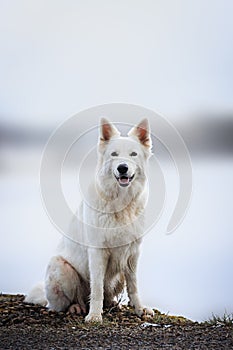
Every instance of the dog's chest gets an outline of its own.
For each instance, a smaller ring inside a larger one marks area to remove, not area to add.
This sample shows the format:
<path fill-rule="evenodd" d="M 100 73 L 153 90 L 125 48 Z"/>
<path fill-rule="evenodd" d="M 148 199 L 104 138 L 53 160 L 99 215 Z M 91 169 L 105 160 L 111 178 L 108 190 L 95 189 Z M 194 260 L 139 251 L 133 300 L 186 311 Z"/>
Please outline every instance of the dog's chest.
<path fill-rule="evenodd" d="M 103 219 L 101 223 L 103 228 L 99 231 L 103 246 L 107 248 L 119 248 L 118 250 L 118 255 L 116 255 L 116 259 L 118 258 L 119 254 L 122 255 L 122 259 L 126 254 L 126 250 L 121 247 L 125 246 L 130 245 L 137 240 L 143 235 L 144 219 L 142 216 L 138 217 L 131 221 L 128 221 L 127 224 L 123 224 L 122 221 L 117 219 L 114 213 L 114 217 L 110 220 L 109 216 Z M 116 252 L 113 249 L 112 254 L 114 258 L 115 256 Z M 108 221 L 111 220 L 111 222 Z"/>

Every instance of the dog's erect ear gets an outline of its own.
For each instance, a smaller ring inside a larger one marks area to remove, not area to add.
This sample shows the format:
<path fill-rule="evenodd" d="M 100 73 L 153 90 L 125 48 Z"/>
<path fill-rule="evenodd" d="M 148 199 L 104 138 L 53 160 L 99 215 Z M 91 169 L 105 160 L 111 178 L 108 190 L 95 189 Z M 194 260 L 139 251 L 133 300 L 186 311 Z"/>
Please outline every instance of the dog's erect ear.
<path fill-rule="evenodd" d="M 135 137 L 139 140 L 141 144 L 149 149 L 151 149 L 152 145 L 152 141 L 151 141 L 149 124 L 148 120 L 145 118 L 136 126 L 131 129 L 128 134 L 129 137 Z"/>
<path fill-rule="evenodd" d="M 105 118 L 101 118 L 100 125 L 100 142 L 104 142 L 108 141 L 113 137 L 119 137 L 120 135 L 120 133 L 114 125 Z"/>

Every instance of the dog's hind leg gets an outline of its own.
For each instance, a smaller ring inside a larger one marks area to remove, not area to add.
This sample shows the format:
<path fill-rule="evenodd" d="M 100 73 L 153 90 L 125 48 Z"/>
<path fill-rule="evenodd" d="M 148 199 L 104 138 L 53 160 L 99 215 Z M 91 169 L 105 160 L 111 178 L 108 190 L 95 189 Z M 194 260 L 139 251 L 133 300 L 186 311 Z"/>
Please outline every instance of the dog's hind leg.
<path fill-rule="evenodd" d="M 48 307 L 56 311 L 65 311 L 69 310 L 70 312 L 79 314 L 86 313 L 85 298 L 85 288 L 84 283 L 81 279 L 78 273 L 71 264 L 60 256 L 56 256 L 51 259 L 47 269 L 45 285 L 46 295 L 48 302 Z"/>

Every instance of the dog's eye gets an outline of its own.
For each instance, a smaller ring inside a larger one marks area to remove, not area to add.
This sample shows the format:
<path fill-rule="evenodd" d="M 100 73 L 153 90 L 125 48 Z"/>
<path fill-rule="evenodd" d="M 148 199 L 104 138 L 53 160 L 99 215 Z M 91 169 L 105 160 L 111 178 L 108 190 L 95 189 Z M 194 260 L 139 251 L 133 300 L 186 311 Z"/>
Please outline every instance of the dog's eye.
<path fill-rule="evenodd" d="M 135 152 L 133 152 L 129 155 L 134 157 L 137 156 L 137 153 Z"/>
<path fill-rule="evenodd" d="M 113 152 L 112 151 L 111 156 L 116 157 L 119 155 L 117 152 Z"/>

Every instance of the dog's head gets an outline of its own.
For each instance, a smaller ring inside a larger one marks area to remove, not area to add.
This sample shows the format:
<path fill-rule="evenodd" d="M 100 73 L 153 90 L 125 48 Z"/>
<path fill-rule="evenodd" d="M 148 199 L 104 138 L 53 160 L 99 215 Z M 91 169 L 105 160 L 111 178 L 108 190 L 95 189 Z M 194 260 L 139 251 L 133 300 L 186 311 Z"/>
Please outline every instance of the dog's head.
<path fill-rule="evenodd" d="M 120 133 L 114 125 L 104 118 L 102 117 L 100 127 L 99 154 L 98 173 L 101 179 L 102 187 L 108 188 L 117 184 L 118 186 L 126 188 L 131 186 L 134 183 L 139 183 L 143 184 L 145 180 L 145 168 L 147 160 L 151 154 L 151 149 L 152 145 L 151 140 L 148 120 L 144 119 L 136 126 L 131 129 L 128 134 L 128 137 L 121 137 Z"/>

